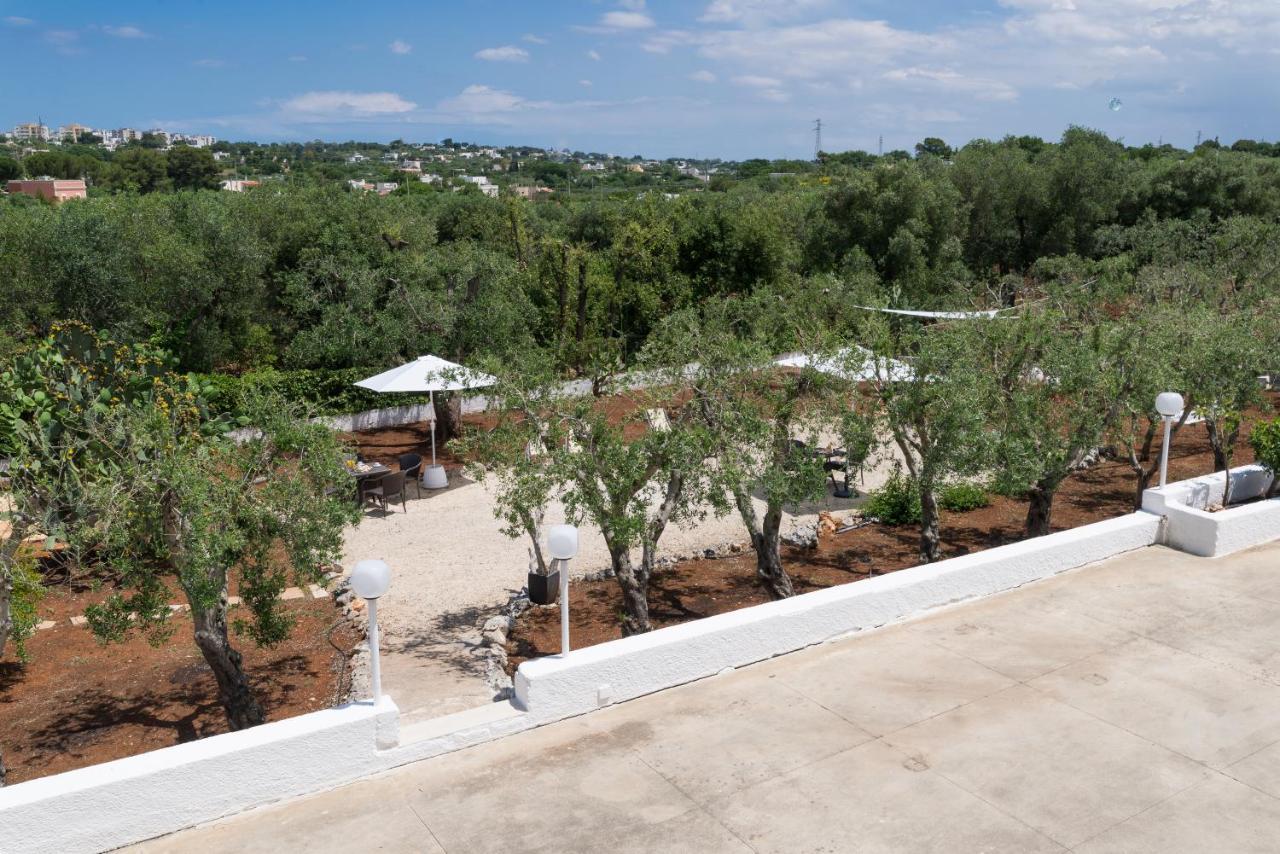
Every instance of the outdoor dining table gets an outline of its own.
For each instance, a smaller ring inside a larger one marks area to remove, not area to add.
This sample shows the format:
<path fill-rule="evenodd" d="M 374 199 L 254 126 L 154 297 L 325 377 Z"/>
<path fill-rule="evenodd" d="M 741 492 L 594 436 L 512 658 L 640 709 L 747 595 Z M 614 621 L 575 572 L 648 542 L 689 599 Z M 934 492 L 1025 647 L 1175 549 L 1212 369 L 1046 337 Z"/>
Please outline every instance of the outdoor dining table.
<path fill-rule="evenodd" d="M 393 469 L 381 463 L 372 463 L 370 464 L 358 464 L 348 470 L 355 482 L 356 488 L 354 497 L 357 504 L 363 504 L 363 486 L 368 480 L 390 473 Z"/>

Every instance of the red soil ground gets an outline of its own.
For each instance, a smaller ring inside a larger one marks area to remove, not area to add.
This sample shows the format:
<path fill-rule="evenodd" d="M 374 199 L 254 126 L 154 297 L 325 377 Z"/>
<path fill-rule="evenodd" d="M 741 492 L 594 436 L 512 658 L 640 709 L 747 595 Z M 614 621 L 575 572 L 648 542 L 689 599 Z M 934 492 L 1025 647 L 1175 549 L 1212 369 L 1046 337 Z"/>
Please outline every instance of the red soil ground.
<path fill-rule="evenodd" d="M 28 663 L 16 662 L 11 643 L 0 666 L 0 743 L 10 785 L 227 731 L 225 716 L 217 700 L 214 679 L 194 643 L 190 615 L 175 616 L 172 635 L 157 648 L 138 636 L 120 644 L 104 645 L 86 628 L 71 626 L 69 617 L 83 613 L 86 605 L 105 599 L 106 590 L 73 589 L 65 585 L 53 589 L 40 603 L 40 619 L 57 621 L 56 627 L 36 632 L 27 642 Z M 272 649 L 258 649 L 249 638 L 233 638 L 270 721 L 331 707 L 345 687 L 349 652 L 358 639 L 344 623 L 328 636 L 340 616 L 330 600 L 305 599 L 283 603 L 298 622 L 290 640 Z"/>

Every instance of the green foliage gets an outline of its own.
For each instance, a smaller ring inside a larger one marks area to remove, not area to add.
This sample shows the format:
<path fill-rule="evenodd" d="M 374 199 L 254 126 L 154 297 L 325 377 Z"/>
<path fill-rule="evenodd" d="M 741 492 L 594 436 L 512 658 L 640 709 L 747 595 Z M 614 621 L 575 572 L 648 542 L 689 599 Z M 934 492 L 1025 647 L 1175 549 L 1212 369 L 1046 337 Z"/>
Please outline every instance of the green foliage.
<path fill-rule="evenodd" d="M 11 625 L 8 637 L 14 644 L 16 655 L 19 661 L 28 661 L 28 653 L 24 642 L 34 634 L 39 619 L 38 604 L 44 592 L 41 576 L 31 552 L 28 548 L 15 554 L 9 567 L 0 566 L 0 574 L 8 573 Z M 4 650 L 4 638 L 0 638 L 0 651 Z"/>
<path fill-rule="evenodd" d="M 256 395 L 271 394 L 304 408 L 316 415 L 338 415 L 393 405 L 404 405 L 427 401 L 426 395 L 384 395 L 354 386 L 355 382 L 370 375 L 368 369 L 282 371 L 267 369 L 236 376 L 224 374 L 210 374 L 192 375 L 200 384 L 209 410 L 236 416 L 242 415 L 242 401 Z"/>
<path fill-rule="evenodd" d="M 1280 481 L 1280 419 L 1276 419 L 1255 425 L 1249 439 L 1257 462 L 1264 466 L 1272 475 L 1273 481 L 1270 493 L 1274 494 Z"/>
<path fill-rule="evenodd" d="M 981 484 L 961 481 L 946 484 L 939 490 L 938 503 L 942 509 L 954 512 L 965 512 L 989 506 L 990 500 L 988 492 Z"/>
<path fill-rule="evenodd" d="M 917 524 L 921 521 L 922 510 L 918 484 L 911 478 L 895 471 L 880 489 L 873 491 L 861 508 L 864 516 L 875 519 L 884 524 L 891 525 Z"/>

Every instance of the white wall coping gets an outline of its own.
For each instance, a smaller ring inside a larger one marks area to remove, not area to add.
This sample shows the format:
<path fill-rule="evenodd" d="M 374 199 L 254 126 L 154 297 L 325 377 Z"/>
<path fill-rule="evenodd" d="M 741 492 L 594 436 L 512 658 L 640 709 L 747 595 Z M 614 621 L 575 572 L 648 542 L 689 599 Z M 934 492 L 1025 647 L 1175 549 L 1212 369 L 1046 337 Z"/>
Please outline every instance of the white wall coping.
<path fill-rule="evenodd" d="M 515 702 L 540 723 L 575 715 L 853 633 L 911 617 L 951 603 L 995 593 L 1157 542 L 1161 523 L 1159 516 L 1141 512 L 1057 533 L 727 613 L 577 650 L 566 656 L 552 656 L 521 663 L 515 678 Z"/>
<path fill-rule="evenodd" d="M 1220 503 L 1224 494 L 1226 473 L 1219 472 L 1146 490 L 1143 495 L 1143 509 L 1166 517 L 1165 541 L 1172 547 L 1200 556 L 1221 557 L 1280 537 L 1280 498 L 1238 505 L 1264 495 L 1272 483 L 1272 476 L 1263 466 L 1255 464 L 1231 469 L 1233 506 L 1210 513 L 1206 508 Z"/>

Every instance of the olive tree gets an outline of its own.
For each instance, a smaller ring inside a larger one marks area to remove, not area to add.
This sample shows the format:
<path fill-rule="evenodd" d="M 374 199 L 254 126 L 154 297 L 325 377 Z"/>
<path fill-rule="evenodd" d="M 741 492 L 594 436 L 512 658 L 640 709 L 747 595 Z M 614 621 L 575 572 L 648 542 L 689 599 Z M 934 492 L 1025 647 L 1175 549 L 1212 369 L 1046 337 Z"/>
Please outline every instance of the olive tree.
<path fill-rule="evenodd" d="M 241 441 L 207 436 L 190 428 L 195 409 L 180 413 L 160 400 L 154 407 L 116 410 L 95 431 L 106 466 L 88 485 L 83 538 L 120 573 L 119 590 L 101 604 L 85 611 L 94 633 L 106 640 L 119 640 L 134 631 L 167 633 L 172 628 L 169 585 L 177 586 L 190 608 L 195 642 L 216 680 L 219 699 L 231 730 L 253 727 L 267 719 L 230 637 L 228 603 L 232 581 L 248 613 L 234 627 L 263 647 L 277 644 L 288 638 L 294 621 L 281 605 L 279 595 L 291 584 L 316 583 L 341 555 L 343 527 L 359 517 L 349 497 L 350 478 L 343 466 L 344 450 L 330 430 L 300 417 L 282 399 L 247 399 L 242 407 L 252 428 Z"/>
<path fill-rule="evenodd" d="M 870 313 L 860 330 L 870 350 L 852 346 L 844 352 L 845 376 L 864 378 L 861 405 L 892 440 L 920 497 L 921 511 L 919 557 L 925 563 L 940 559 L 940 518 L 937 494 L 946 477 L 976 473 L 982 468 L 989 441 L 984 417 L 985 385 L 991 376 L 974 358 L 966 325 L 969 321 L 924 327 L 912 320 L 902 323 L 892 322 L 879 313 Z"/>

